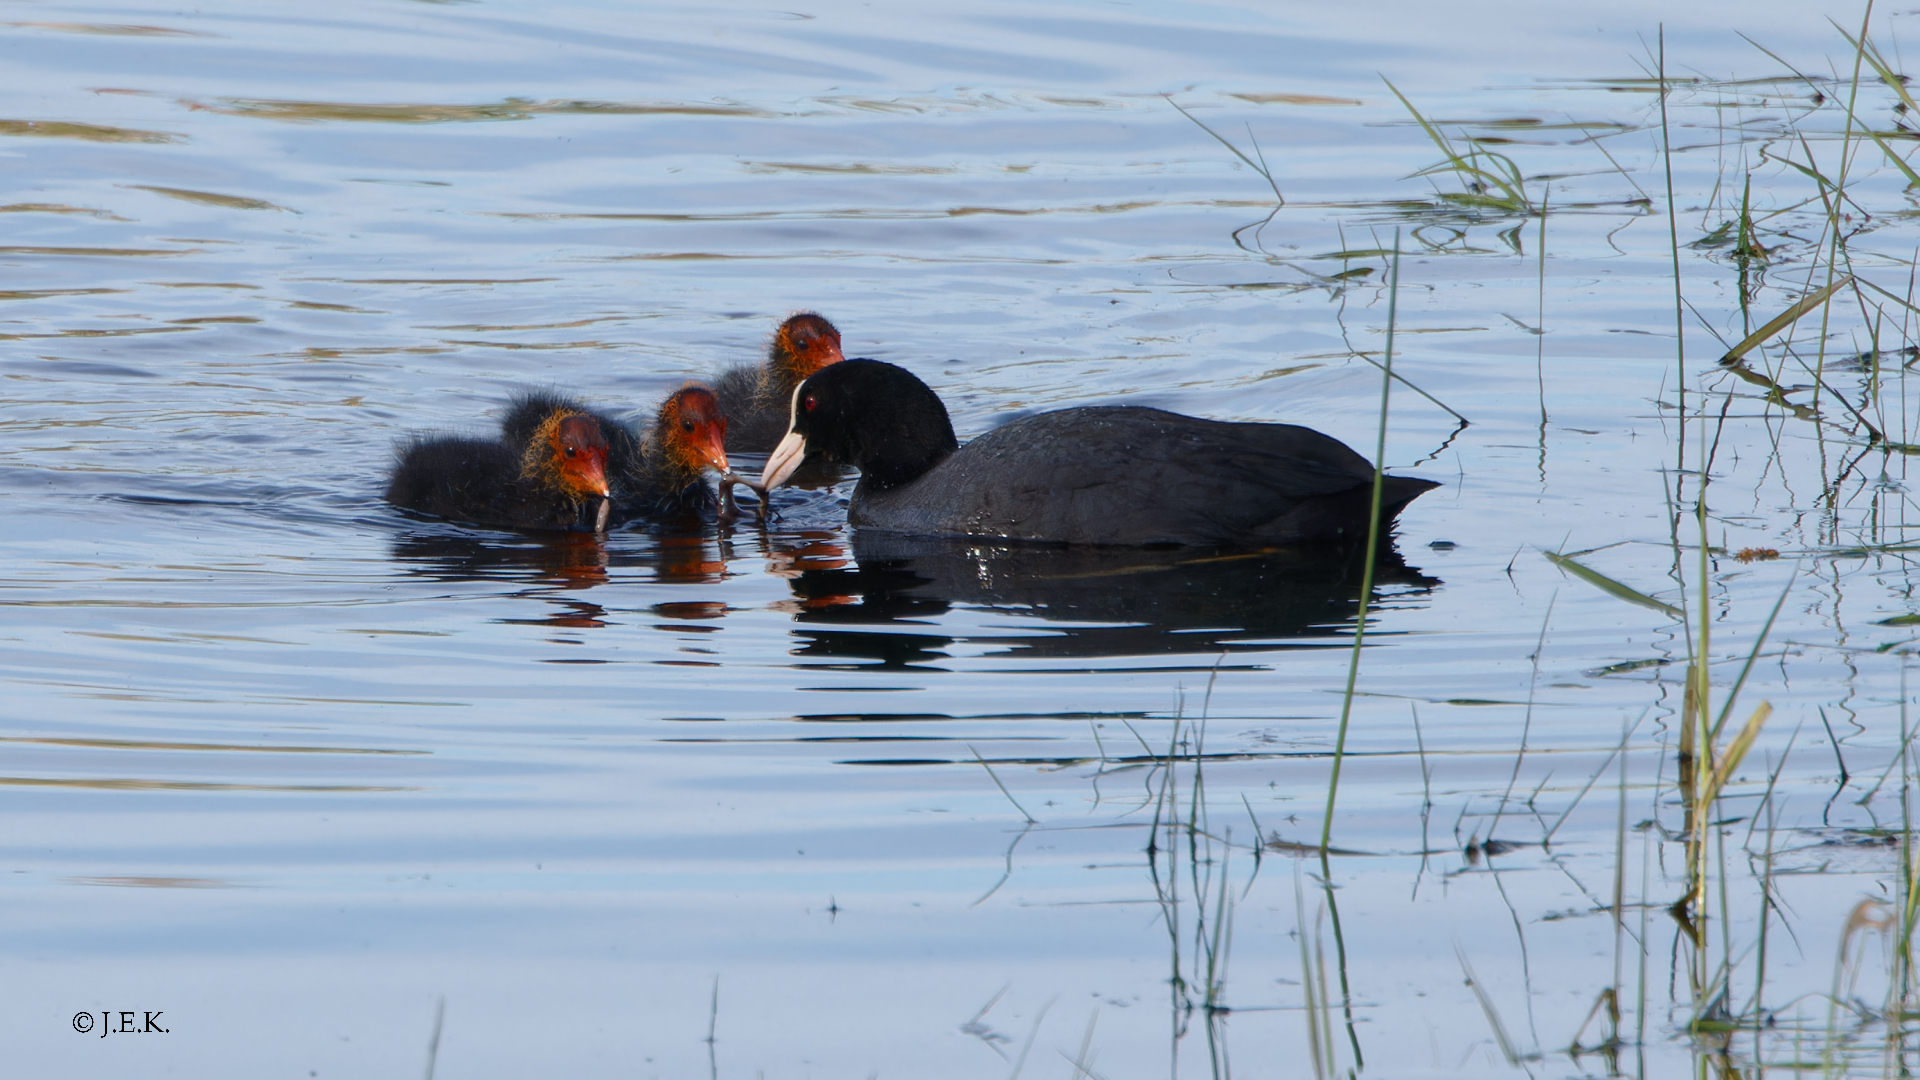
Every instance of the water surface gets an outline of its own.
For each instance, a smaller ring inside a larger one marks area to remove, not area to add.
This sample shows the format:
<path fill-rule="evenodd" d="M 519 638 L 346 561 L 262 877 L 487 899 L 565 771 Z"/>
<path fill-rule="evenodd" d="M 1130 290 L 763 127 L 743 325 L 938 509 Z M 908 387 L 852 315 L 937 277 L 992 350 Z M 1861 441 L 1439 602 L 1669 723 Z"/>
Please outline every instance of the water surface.
<path fill-rule="evenodd" d="M 1827 1008 L 1857 902 L 1898 896 L 1909 627 L 1906 456 L 1869 446 L 1863 426 L 1915 443 L 1902 359 L 1915 238 L 1904 178 L 1875 145 L 1850 142 L 1850 272 L 1886 291 L 1808 319 L 1756 357 L 1806 405 L 1821 373 L 1820 424 L 1717 369 L 1726 345 L 1827 279 L 1820 189 L 1787 158 L 1837 176 L 1852 50 L 1822 15 L 1801 5 L 1615 5 L 1569 17 L 1535 5 L 1278 12 L 1239 4 L 837 5 L 804 9 L 367 2 L 326 7 L 12 5 L 1 26 L 0 153 L 11 162 L 0 246 L 0 787 L 9 1053 L 40 1076 L 165 1069 L 211 1075 L 494 1075 L 995 1075 L 1307 1075 L 1311 947 L 1337 960 L 1315 848 L 1361 592 L 1356 565 L 1276 552 L 1241 560 L 892 543 L 847 532 L 838 492 L 784 494 L 778 525 L 538 539 L 409 520 L 378 499 L 393 443 L 411 430 L 483 431 L 516 387 L 551 385 L 641 419 L 673 387 L 758 356 L 778 319 L 807 307 L 838 322 L 848 352 L 906 364 L 942 392 L 963 439 L 1033 410 L 1127 401 L 1226 419 L 1308 423 L 1372 453 L 1395 231 L 1405 249 L 1395 322 L 1395 390 L 1386 463 L 1444 483 L 1402 515 L 1395 563 L 1373 590 L 1335 825 L 1334 869 L 1354 1024 L 1335 1023 L 1338 1059 L 1375 1075 L 1671 1075 L 1714 1058 L 1678 960 L 1682 811 L 1671 783 L 1688 631 L 1556 569 L 1539 552 L 1562 550 L 1662 601 L 1700 611 L 1693 477 L 1711 438 L 1708 594 L 1715 693 L 1728 694 L 1782 591 L 1787 597 L 1739 701 L 1776 709 L 1724 804 L 1733 1013 L 1774 1018 L 1773 1036 L 1737 1040 L 1732 1065 L 1795 1060 L 1794 1032 L 1839 1039 L 1845 1068 L 1890 1070 L 1873 1008 Z M 1456 140 L 1511 156 L 1546 219 L 1442 199 L 1458 181 L 1411 176 L 1440 156 L 1381 74 Z M 1565 1053 L 1617 971 L 1626 1010 L 1618 1059 Z M 1725 237 L 1749 177 L 1772 261 L 1743 287 Z M 168 1034 L 77 1034 L 76 1011 L 164 1010 Z M 1882 1002 L 1885 963 L 1853 959 L 1841 998 Z M 1869 81 L 1856 115 L 1897 140 L 1895 94 Z M 1775 852 L 1766 959 L 1752 850 Z M 1656 73 L 1664 18 L 1672 146 L 1663 157 Z M 1162 95 L 1272 168 L 1276 191 Z M 1884 13 L 1872 32 L 1893 57 L 1909 16 Z M 1673 227 L 1687 309 L 1677 363 Z"/>

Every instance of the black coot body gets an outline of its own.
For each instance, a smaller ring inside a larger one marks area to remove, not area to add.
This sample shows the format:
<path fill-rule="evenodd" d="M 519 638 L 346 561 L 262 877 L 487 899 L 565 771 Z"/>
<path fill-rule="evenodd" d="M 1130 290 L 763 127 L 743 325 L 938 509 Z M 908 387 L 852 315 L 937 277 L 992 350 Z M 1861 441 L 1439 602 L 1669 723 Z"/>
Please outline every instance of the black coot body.
<path fill-rule="evenodd" d="M 803 382 L 791 411 L 791 430 L 769 460 L 762 484 L 775 487 L 807 456 L 859 467 L 863 475 L 849 506 L 848 521 L 857 527 L 922 536 L 977 537 L 1075 544 L 1235 547 L 1365 540 L 1374 467 L 1363 457 L 1328 435 L 1294 425 L 1212 421 L 1145 407 L 1111 406 L 1066 409 L 1016 420 L 959 448 L 944 406 L 930 388 L 906 370 L 877 361 L 850 360 L 822 370 Z M 1410 500 L 1438 485 L 1422 478 L 1387 476 L 1383 483 L 1381 518 L 1388 524 Z"/>
<path fill-rule="evenodd" d="M 714 391 L 729 422 L 725 449 L 734 452 L 765 452 L 773 449 L 787 432 L 789 408 L 794 388 L 807 377 L 825 366 L 842 360 L 840 334 L 831 322 L 814 312 L 801 312 L 786 319 L 774 333 L 764 363 L 731 367 L 715 381 Z"/>

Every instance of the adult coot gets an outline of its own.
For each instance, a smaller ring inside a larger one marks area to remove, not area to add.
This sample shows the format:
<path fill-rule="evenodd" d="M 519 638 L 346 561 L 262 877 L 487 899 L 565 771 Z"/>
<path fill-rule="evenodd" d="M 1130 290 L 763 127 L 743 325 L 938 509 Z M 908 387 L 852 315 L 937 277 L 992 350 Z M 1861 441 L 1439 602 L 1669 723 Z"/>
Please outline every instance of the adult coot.
<path fill-rule="evenodd" d="M 814 312 L 803 312 L 787 318 L 776 331 L 768 348 L 767 359 L 760 365 L 740 365 L 723 372 L 714 386 L 723 412 L 731 423 L 725 448 L 737 452 L 764 452 L 772 449 L 788 430 L 788 410 L 794 388 L 811 374 L 843 359 L 840 334 L 830 321 Z"/>
<path fill-rule="evenodd" d="M 643 437 L 625 425 L 563 396 L 541 391 L 519 394 L 510 405 L 497 439 L 415 436 L 400 447 L 385 496 L 400 508 L 472 524 L 538 530 L 597 531 L 631 517 L 656 517 L 711 508 L 716 498 L 702 476 L 709 467 L 725 475 L 729 469 L 723 446 L 727 424 L 710 389 L 690 384 L 666 398 L 651 429 Z"/>
<path fill-rule="evenodd" d="M 789 431 L 769 459 L 761 484 L 771 491 L 809 457 L 856 466 L 863 474 L 850 503 L 848 521 L 858 527 L 925 536 L 984 537 L 1077 544 L 1230 546 L 1349 541 L 1365 538 L 1374 467 L 1363 457 L 1328 435 L 1295 425 L 1209 421 L 1146 407 L 1112 406 L 1067 409 L 1019 419 L 959 447 L 944 405 L 926 384 L 902 368 L 876 360 L 848 360 L 811 375 L 794 391 Z M 1436 482 L 1389 475 L 1382 484 L 1382 523 Z"/>

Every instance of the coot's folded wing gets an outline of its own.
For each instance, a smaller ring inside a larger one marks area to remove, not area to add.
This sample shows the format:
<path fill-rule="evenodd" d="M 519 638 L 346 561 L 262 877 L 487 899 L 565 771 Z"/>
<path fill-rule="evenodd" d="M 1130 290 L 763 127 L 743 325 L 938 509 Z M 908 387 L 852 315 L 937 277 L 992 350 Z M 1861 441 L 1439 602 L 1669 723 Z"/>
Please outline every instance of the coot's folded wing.
<path fill-rule="evenodd" d="M 1096 407 L 1047 413 L 1017 421 L 980 437 L 932 470 L 899 497 L 870 492 L 853 523 L 929 535 L 998 536 L 1074 543 L 1211 545 L 1315 538 L 1326 501 L 1366 492 L 1374 471 L 1366 459 L 1331 437 L 1294 425 L 1226 423 L 1139 407 Z"/>

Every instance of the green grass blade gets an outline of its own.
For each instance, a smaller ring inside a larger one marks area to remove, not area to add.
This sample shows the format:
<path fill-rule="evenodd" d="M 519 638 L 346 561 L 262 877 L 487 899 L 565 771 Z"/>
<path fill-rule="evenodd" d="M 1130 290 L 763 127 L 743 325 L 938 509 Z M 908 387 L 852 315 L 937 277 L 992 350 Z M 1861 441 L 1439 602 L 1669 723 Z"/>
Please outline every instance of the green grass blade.
<path fill-rule="evenodd" d="M 987 761 L 979 753 L 975 748 L 969 744 L 968 748 L 983 767 L 996 786 L 1009 801 L 1023 816 L 1029 824 L 1038 824 L 1037 820 L 1021 806 L 1011 793 L 999 779 Z"/>
<path fill-rule="evenodd" d="M 1736 362 L 1767 339 L 1827 301 L 1838 290 L 1852 283 L 1853 279 L 1849 276 L 1843 276 L 1802 298 L 1728 350 L 1720 361 L 1723 365 Z"/>
<path fill-rule="evenodd" d="M 1723 787 L 1755 741 L 1772 711 L 1772 704 L 1763 702 L 1750 717 L 1741 731 L 1716 762 L 1704 788 L 1698 795 L 1702 806 L 1709 805 L 1718 798 Z"/>
<path fill-rule="evenodd" d="M 1261 155 L 1262 160 L 1257 162 L 1201 121 L 1172 99 L 1170 95 L 1162 95 L 1169 104 L 1221 144 L 1268 182 L 1280 204 L 1285 206 L 1285 201 L 1269 169 L 1264 162 L 1264 154 Z M 1258 154 L 1257 139 L 1254 144 Z"/>
<path fill-rule="evenodd" d="M 1456 163 L 1461 161 L 1460 155 L 1453 149 L 1450 143 L 1441 132 L 1424 117 L 1405 95 L 1401 93 L 1393 83 L 1383 77 L 1383 81 L 1447 158 Z"/>
<path fill-rule="evenodd" d="M 1886 143 L 1878 133 L 1862 125 L 1862 129 L 1879 147 L 1890 161 L 1907 177 L 1910 187 L 1920 187 L 1920 175 Z"/>
<path fill-rule="evenodd" d="M 1797 576 L 1796 568 L 1764 624 L 1753 647 L 1729 692 L 1711 731 L 1711 738 L 1717 740 L 1751 671 L 1761 652 Z"/>
<path fill-rule="evenodd" d="M 1542 554 L 1562 570 L 1595 586 L 1605 592 L 1627 602 L 1653 609 L 1677 619 L 1685 616 L 1678 608 L 1651 597 L 1587 567 L 1564 555 L 1543 551 Z"/>
<path fill-rule="evenodd" d="M 1457 151 L 1441 131 L 1424 117 L 1408 98 L 1383 76 L 1383 81 L 1448 160 L 1444 163 L 1415 172 L 1412 176 L 1425 176 L 1444 171 L 1479 180 L 1503 192 L 1503 197 L 1484 197 L 1484 204 L 1516 213 L 1530 213 L 1532 208 L 1522 185 L 1522 173 L 1511 158 L 1481 150 L 1473 150 L 1464 155 Z M 1486 159 L 1504 170 L 1505 176 L 1489 171 L 1476 163 L 1478 159 Z"/>
<path fill-rule="evenodd" d="M 1881 80 L 1898 95 L 1909 110 L 1920 112 L 1920 106 L 1910 94 L 1906 87 L 1904 78 L 1894 71 L 1874 44 L 1864 36 L 1857 41 L 1849 31 L 1829 17 L 1829 21 L 1847 42 L 1876 73 Z"/>

